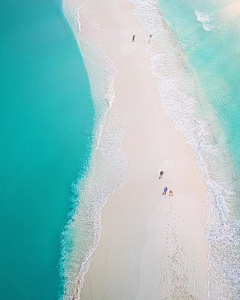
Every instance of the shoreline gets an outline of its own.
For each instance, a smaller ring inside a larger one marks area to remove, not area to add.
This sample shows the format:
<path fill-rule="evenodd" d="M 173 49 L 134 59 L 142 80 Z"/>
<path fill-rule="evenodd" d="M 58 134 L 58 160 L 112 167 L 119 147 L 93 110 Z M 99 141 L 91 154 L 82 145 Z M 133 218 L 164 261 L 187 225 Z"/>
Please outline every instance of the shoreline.
<path fill-rule="evenodd" d="M 101 213 L 102 207 L 106 204 L 108 196 L 120 188 L 126 180 L 127 174 L 127 162 L 122 145 L 124 130 L 127 120 L 125 113 L 120 107 L 117 112 L 112 108 L 112 104 L 114 97 L 114 91 L 112 87 L 117 71 L 107 54 L 104 47 L 98 39 L 98 29 L 92 19 L 88 18 L 89 8 L 91 11 L 91 5 L 83 0 L 81 13 L 78 8 L 78 1 L 65 0 L 63 3 L 63 9 L 64 15 L 71 26 L 80 49 L 89 78 L 92 97 L 95 110 L 95 117 L 92 144 L 92 149 L 88 167 L 81 179 L 75 187 L 77 198 L 73 208 L 69 213 L 67 222 L 62 233 L 62 238 L 61 265 L 60 269 L 63 282 L 63 294 L 60 299 L 79 298 L 81 288 L 83 284 L 84 278 L 92 259 L 92 256 L 97 247 L 101 232 Z M 83 25 L 76 21 L 79 17 L 84 19 Z M 80 34 L 82 30 L 87 34 Z"/>
<path fill-rule="evenodd" d="M 176 297 L 174 290 L 181 292 L 183 298 L 191 295 L 203 299 L 207 299 L 208 246 L 202 232 L 206 220 L 204 202 L 204 196 L 206 188 L 201 179 L 195 163 L 194 152 L 187 146 L 184 137 L 175 129 L 171 119 L 167 117 L 156 89 L 157 81 L 151 70 L 150 57 L 146 55 L 146 35 L 132 13 L 132 5 L 123 1 L 119 1 L 120 7 L 105 2 L 97 13 L 97 21 L 100 25 L 99 38 L 118 71 L 114 81 L 115 98 L 112 105 L 123 105 L 128 114 L 129 122 L 126 129 L 124 140 L 124 148 L 129 161 L 129 173 L 127 181 L 123 187 L 109 197 L 108 202 L 104 207 L 102 213 L 102 231 L 99 245 L 93 256 L 93 260 L 84 282 L 81 299 L 94 299 L 100 295 L 105 299 L 115 299 L 124 293 L 132 297 L 136 296 L 138 291 L 138 300 L 152 292 L 150 280 L 154 281 L 155 287 L 152 296 L 158 297 L 161 290 L 158 286 L 160 281 L 167 297 Z M 165 173 L 163 178 L 170 182 L 175 197 L 161 196 L 162 190 L 159 186 L 158 173 L 160 169 L 164 169 Z M 136 87 L 141 90 L 145 97 L 149 97 L 153 100 L 146 103 L 138 90 L 125 87 L 131 82 L 134 87 L 136 78 Z M 135 242 L 138 246 L 133 253 L 126 253 L 130 248 L 136 234 Z M 115 19 L 107 20 L 103 13 L 109 10 L 109 14 L 115 14 Z M 132 31 L 128 30 L 131 25 L 136 35 L 136 43 L 131 42 Z M 126 289 L 124 275 L 132 283 L 130 288 Z M 127 16 L 128 27 L 121 23 L 121 18 Z M 168 281 L 172 278 L 175 282 L 175 289 L 170 287 Z M 170 256 L 160 266 L 159 262 L 166 254 Z M 148 167 L 137 162 L 143 160 L 151 163 Z M 139 199 L 141 205 L 145 209 L 139 209 L 135 197 Z M 188 284 L 183 283 L 176 278 L 187 278 Z M 148 251 L 153 252 L 153 259 L 149 261 Z M 120 227 L 122 220 L 127 223 L 128 227 Z M 149 86 L 146 91 L 141 88 L 147 82 Z M 125 259 L 130 266 L 131 273 L 124 263 Z M 165 269 L 166 274 L 159 272 L 162 265 Z M 146 141 L 151 143 L 152 147 L 146 147 Z M 177 263 L 172 263 L 175 257 L 179 257 Z M 140 263 L 135 259 L 144 256 Z M 140 98 L 141 108 L 136 105 Z M 155 128 L 159 129 L 159 134 L 154 133 Z M 168 146 L 162 148 L 163 140 Z M 140 268 L 146 271 L 137 274 Z M 192 230 L 186 232 L 185 225 Z M 189 256 L 195 257 L 189 263 Z M 157 212 L 162 217 L 159 222 Z M 130 229 L 127 238 L 124 234 Z M 176 174 L 180 175 L 181 180 L 177 179 Z M 137 64 L 141 60 L 141 69 Z M 119 267 L 125 268 L 125 274 Z M 131 71 L 131 63 L 135 70 Z M 133 212 L 137 209 L 137 217 Z M 189 173 L 194 174 L 189 179 Z M 145 77 L 139 76 L 144 72 Z M 179 148 L 174 152 L 173 147 Z M 191 238 L 193 245 L 188 242 Z M 137 283 L 141 282 L 141 289 Z M 148 203 L 151 194 L 152 200 Z M 119 260 L 117 265 L 114 259 Z M 164 121 L 159 120 L 160 115 Z M 168 132 L 163 132 L 162 127 Z M 117 41 L 113 45 L 112 40 Z M 164 248 L 168 244 L 172 246 Z M 185 249 L 182 253 L 179 249 Z M 141 236 L 143 232 L 145 239 Z M 198 212 L 200 207 L 200 217 Z M 145 113 L 147 117 L 143 118 Z M 170 266 L 171 272 L 168 272 Z"/>

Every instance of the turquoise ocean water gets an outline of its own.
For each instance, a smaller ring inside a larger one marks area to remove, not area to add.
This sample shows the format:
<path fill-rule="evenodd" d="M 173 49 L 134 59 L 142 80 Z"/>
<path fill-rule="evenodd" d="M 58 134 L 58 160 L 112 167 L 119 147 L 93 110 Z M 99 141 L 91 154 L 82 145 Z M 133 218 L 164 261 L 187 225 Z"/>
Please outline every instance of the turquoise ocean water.
<path fill-rule="evenodd" d="M 18 1 L 10 0 L 1 3 L 0 19 L 1 27 L 1 40 L 0 49 L 1 53 L 0 84 L 1 111 L 0 126 L 1 145 L 0 154 L 1 178 L 0 193 L 1 197 L 0 220 L 1 241 L 0 254 L 0 299 L 9 300 L 49 300 L 58 299 L 59 285 L 60 281 L 58 265 L 60 254 L 60 235 L 69 210 L 69 200 L 72 196 L 71 185 L 78 176 L 79 172 L 84 170 L 85 162 L 89 156 L 94 116 L 94 112 L 87 74 L 76 42 L 72 32 L 62 13 L 61 1 L 53 0 Z"/>

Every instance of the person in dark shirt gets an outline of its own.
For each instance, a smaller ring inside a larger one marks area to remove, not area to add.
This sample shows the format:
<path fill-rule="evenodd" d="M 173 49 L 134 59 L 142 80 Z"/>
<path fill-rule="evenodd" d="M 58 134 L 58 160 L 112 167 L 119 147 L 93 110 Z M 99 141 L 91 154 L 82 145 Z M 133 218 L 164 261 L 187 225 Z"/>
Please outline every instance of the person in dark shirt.
<path fill-rule="evenodd" d="M 164 173 L 163 171 L 160 171 L 159 179 L 161 179 Z"/>

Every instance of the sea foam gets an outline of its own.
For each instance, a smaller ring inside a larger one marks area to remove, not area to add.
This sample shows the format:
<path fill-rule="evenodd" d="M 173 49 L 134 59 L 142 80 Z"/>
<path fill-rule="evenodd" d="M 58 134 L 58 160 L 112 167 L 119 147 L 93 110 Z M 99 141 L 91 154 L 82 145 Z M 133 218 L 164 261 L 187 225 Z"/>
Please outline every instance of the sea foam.
<path fill-rule="evenodd" d="M 92 152 L 88 168 L 86 172 L 79 182 L 75 186 L 76 196 L 73 207 L 68 216 L 68 220 L 62 234 L 62 244 L 61 273 L 63 280 L 63 292 L 62 299 L 80 299 L 81 290 L 86 272 L 88 271 L 92 258 L 92 256 L 98 245 L 101 232 L 101 210 L 106 203 L 109 195 L 121 187 L 127 179 L 127 160 L 123 148 L 124 128 L 128 121 L 128 119 L 123 107 L 113 102 L 115 97 L 113 88 L 114 78 L 118 72 L 107 54 L 104 47 L 98 39 L 98 33 L 99 27 L 92 17 L 96 8 L 94 4 L 83 0 L 73 1 L 65 0 L 63 3 L 63 9 L 65 16 L 72 28 L 82 54 L 89 77 L 92 97 L 95 109 L 95 125 Z"/>
<path fill-rule="evenodd" d="M 213 17 L 213 13 L 208 13 L 197 11 L 195 11 L 196 17 L 197 17 L 197 21 L 201 22 L 203 25 L 203 29 L 207 31 L 212 31 L 214 26 L 210 25 L 211 20 L 213 20 L 212 15 Z"/>
<path fill-rule="evenodd" d="M 216 15 L 216 13 L 212 11 L 213 12 L 203 12 L 195 10 L 196 18 L 198 22 L 202 23 L 202 26 L 205 31 L 211 31 L 220 29 L 223 26 L 218 22 L 219 13 L 218 11 Z"/>
<path fill-rule="evenodd" d="M 240 257 L 239 253 L 240 247 L 240 223 L 234 216 L 233 212 L 234 208 L 232 204 L 237 198 L 238 184 L 236 171 L 227 146 L 227 141 L 221 130 L 213 108 L 207 98 L 196 75 L 191 67 L 184 53 L 184 48 L 188 45 L 180 45 L 177 41 L 174 34 L 169 27 L 160 11 L 161 7 L 156 0 L 128 0 L 134 4 L 133 12 L 148 35 L 152 35 L 151 43 L 148 43 L 147 52 L 151 57 L 152 71 L 158 79 L 157 88 L 167 114 L 172 120 L 176 128 L 186 139 L 187 144 L 195 151 L 196 162 L 207 188 L 205 199 L 207 218 L 203 234 L 208 240 L 210 249 L 209 256 L 209 284 L 208 295 L 209 299 L 224 300 L 240 299 Z M 211 16 L 201 13 L 197 13 L 198 21 L 202 22 L 205 30 L 212 30 L 209 24 Z"/>

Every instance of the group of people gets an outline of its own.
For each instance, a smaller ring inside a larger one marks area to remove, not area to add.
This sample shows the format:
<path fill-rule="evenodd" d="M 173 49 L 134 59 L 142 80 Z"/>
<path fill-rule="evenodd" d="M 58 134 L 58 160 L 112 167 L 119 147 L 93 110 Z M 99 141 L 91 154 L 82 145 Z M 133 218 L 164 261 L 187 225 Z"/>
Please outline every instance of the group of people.
<path fill-rule="evenodd" d="M 152 38 L 152 34 L 151 36 L 150 34 L 148 42 L 150 43 Z M 135 41 L 135 37 L 137 36 L 133 35 L 132 40 L 133 43 Z"/>
<path fill-rule="evenodd" d="M 164 173 L 165 172 L 161 171 L 160 170 L 159 179 L 162 179 L 162 177 Z M 166 188 L 165 186 L 163 193 L 163 195 L 167 195 L 166 194 L 168 190 L 167 186 Z M 173 196 L 173 191 L 171 190 L 169 190 L 169 196 Z"/>

